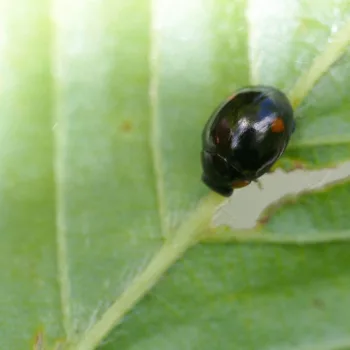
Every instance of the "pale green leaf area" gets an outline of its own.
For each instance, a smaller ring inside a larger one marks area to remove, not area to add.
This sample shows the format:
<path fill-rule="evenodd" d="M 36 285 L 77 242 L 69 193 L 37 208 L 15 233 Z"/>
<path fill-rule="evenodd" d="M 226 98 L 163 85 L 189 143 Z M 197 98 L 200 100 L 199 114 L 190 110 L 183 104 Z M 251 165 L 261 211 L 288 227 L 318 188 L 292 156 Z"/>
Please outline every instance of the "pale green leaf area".
<path fill-rule="evenodd" d="M 288 246 L 258 246 L 242 245 L 225 247 L 217 245 L 212 246 L 199 246 L 186 255 L 186 259 L 178 264 L 165 278 L 125 320 L 124 324 L 116 330 L 101 348 L 106 350 L 118 349 L 231 349 L 338 349 L 338 344 L 349 344 L 349 319 L 347 315 L 350 307 L 349 293 L 350 283 L 348 275 L 349 263 L 349 244 L 337 244 L 306 247 Z"/>
<path fill-rule="evenodd" d="M 349 22 L 350 2 L 333 0 L 316 2 L 307 0 L 298 1 L 292 0 L 272 1 L 270 6 L 264 6 L 263 0 L 251 0 L 250 12 L 252 20 L 251 31 L 251 55 L 253 63 L 253 79 L 255 83 L 260 82 L 278 87 L 288 93 L 292 89 L 297 79 L 308 70 L 315 58 L 322 54 L 329 43 L 333 41 L 335 35 Z M 318 168 L 335 165 L 348 159 L 350 134 L 348 91 L 350 87 L 350 53 L 348 49 L 334 66 L 327 70 L 295 113 L 297 118 L 297 129 L 280 165 L 288 169 L 292 169 L 296 167 L 313 168 Z M 276 28 L 278 28 L 278 37 L 276 37 Z"/>
<path fill-rule="evenodd" d="M 162 28 L 152 34 L 157 37 L 157 66 L 154 68 L 158 77 L 158 88 L 156 112 L 159 131 L 159 145 L 161 145 L 162 161 L 160 165 L 162 170 L 161 175 L 164 182 L 164 192 L 163 203 L 168 224 L 172 228 L 180 222 L 188 211 L 207 190 L 199 181 L 201 172 L 199 160 L 202 127 L 216 106 L 236 89 L 249 83 L 249 77 L 247 28 L 244 16 L 246 1 L 225 1 L 220 4 L 215 0 L 201 1 L 181 2 L 176 6 L 172 6 L 172 1 L 158 1 L 155 7 L 156 25 Z"/>
<path fill-rule="evenodd" d="M 345 182 L 279 202 L 266 210 L 269 219 L 243 239 L 242 232 L 229 231 L 229 240 L 210 228 L 211 217 L 222 198 L 211 194 L 201 182 L 200 153 L 202 128 L 214 108 L 237 88 L 250 84 L 272 84 L 292 95 L 297 117 L 297 129 L 280 165 L 289 169 L 297 167 L 319 168 L 337 164 L 349 159 L 350 120 L 347 114 L 349 82 L 349 34 L 341 29 L 349 26 L 350 6 L 348 1 L 301 1 L 215 0 L 170 1 L 112 0 L 88 1 L 0 0 L 0 129 L 2 145 L 0 149 L 0 235 L 0 311 L 1 349 L 48 349 L 91 350 L 97 348 L 112 350 L 175 349 L 329 350 L 350 348 L 350 260 L 347 240 L 350 224 L 347 211 L 349 184 Z M 201 243 L 179 258 L 200 239 L 202 234 L 212 242 Z M 326 231 L 328 243 L 318 239 Z M 332 242 L 332 233 L 344 242 Z M 332 47 L 332 39 L 342 43 Z M 42 334 L 45 345 L 39 345 Z M 340 40 L 336 33 L 344 33 Z"/>
<path fill-rule="evenodd" d="M 337 232 L 349 231 L 349 223 L 347 202 L 350 191 L 350 182 L 345 182 L 332 185 L 321 190 L 310 192 L 305 192 L 303 195 L 286 197 L 268 208 L 262 215 L 261 222 L 267 221 L 264 226 L 264 230 L 278 234 L 282 233 L 291 235 L 301 233 L 304 235 L 311 235 L 316 234 L 329 233 L 330 237 L 336 236 Z M 295 225 L 295 218 L 298 218 L 297 225 Z"/>

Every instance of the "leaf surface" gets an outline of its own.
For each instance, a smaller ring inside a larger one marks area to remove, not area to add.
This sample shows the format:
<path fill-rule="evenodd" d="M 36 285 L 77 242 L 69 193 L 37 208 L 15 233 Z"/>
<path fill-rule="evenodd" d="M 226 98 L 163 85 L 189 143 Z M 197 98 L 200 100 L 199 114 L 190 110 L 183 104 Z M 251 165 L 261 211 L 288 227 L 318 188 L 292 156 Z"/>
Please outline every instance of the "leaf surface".
<path fill-rule="evenodd" d="M 50 348 L 57 342 L 76 344 L 89 332 L 116 300 L 120 300 L 132 290 L 138 294 L 134 278 L 142 275 L 149 263 L 168 242 L 178 243 L 176 233 L 180 231 L 184 237 L 202 225 L 194 208 L 209 191 L 200 181 L 200 135 L 204 124 L 214 108 L 237 88 L 252 83 L 272 84 L 288 92 L 299 78 L 322 53 L 334 32 L 349 21 L 350 9 L 347 1 L 328 2 L 311 9 L 311 1 L 284 2 L 291 6 L 288 11 L 276 3 L 271 7 L 258 0 L 246 1 L 213 0 L 197 1 L 118 1 L 18 0 L 11 2 L 0 0 L 0 70 L 1 74 L 0 127 L 2 134 L 0 183 L 2 243 L 0 247 L 2 287 L 0 291 L 2 328 L 1 347 L 5 349 L 29 348 L 42 331 Z M 263 349 L 333 349 L 349 345 L 349 248 L 347 242 L 310 245 L 209 244 L 196 246 L 164 276 L 159 284 L 146 296 L 147 288 L 139 292 L 141 301 L 132 310 L 114 330 L 100 347 L 107 349 L 212 349 L 216 348 Z M 350 123 L 347 113 L 348 69 L 347 51 L 320 79 L 297 110 L 298 128 L 280 166 L 287 168 L 328 166 L 347 160 Z M 273 233 L 284 234 L 349 231 L 349 222 L 346 214 L 348 183 L 302 197 L 293 205 L 283 205 L 270 219 L 266 226 Z M 99 333 L 105 337 L 108 327 Z"/>
<path fill-rule="evenodd" d="M 252 23 L 250 35 L 251 40 L 252 74 L 254 83 L 262 83 L 278 87 L 287 93 L 291 91 L 299 78 L 309 72 L 314 62 L 320 70 L 323 62 L 317 62 L 318 58 L 323 55 L 330 43 L 338 39 L 337 34 L 345 27 L 349 27 L 350 15 L 350 3 L 346 1 L 322 1 L 316 7 L 314 2 L 306 0 L 271 1 L 268 6 L 261 0 L 251 0 L 250 5 L 250 16 Z M 349 101 L 347 92 L 350 87 L 350 68 L 349 64 L 350 52 L 348 47 L 344 47 L 343 55 L 339 56 L 337 61 L 323 73 L 307 97 L 295 111 L 297 122 L 297 127 L 290 144 L 280 164 L 286 169 L 303 168 L 313 169 L 332 166 L 348 160 L 350 127 L 348 111 Z"/>

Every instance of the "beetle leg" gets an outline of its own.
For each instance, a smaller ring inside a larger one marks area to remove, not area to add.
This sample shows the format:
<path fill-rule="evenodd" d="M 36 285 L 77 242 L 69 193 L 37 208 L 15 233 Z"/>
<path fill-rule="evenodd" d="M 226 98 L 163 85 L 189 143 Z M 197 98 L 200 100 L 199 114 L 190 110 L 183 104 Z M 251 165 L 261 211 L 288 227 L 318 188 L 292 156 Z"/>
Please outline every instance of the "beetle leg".
<path fill-rule="evenodd" d="M 263 190 L 263 186 L 260 180 L 258 179 L 254 180 L 254 181 L 257 185 L 260 190 Z"/>

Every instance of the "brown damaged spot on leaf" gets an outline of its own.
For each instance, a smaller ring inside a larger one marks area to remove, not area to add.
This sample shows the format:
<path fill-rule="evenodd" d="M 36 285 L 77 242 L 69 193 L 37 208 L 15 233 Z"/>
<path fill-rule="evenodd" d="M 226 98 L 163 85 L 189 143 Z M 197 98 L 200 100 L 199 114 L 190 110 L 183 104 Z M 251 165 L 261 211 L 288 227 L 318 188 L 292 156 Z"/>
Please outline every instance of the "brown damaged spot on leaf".
<path fill-rule="evenodd" d="M 42 330 L 41 330 L 37 332 L 34 338 L 33 350 L 44 350 L 44 334 Z"/>
<path fill-rule="evenodd" d="M 277 169 L 282 169 L 285 173 L 289 173 L 298 170 L 311 170 L 311 171 L 315 170 L 334 169 L 338 167 L 340 163 L 331 163 L 331 162 L 325 165 L 323 164 L 316 164 L 302 161 L 298 159 L 296 159 L 292 157 L 293 158 L 285 158 L 281 159 L 272 169 L 274 170 L 272 172 L 276 170 Z"/>
<path fill-rule="evenodd" d="M 310 164 L 306 162 L 303 162 L 299 160 L 290 160 L 290 165 L 289 163 L 287 167 L 284 168 L 284 170 L 287 174 L 296 170 L 306 170 L 325 169 L 332 169 L 336 168 L 339 164 L 331 164 L 331 163 L 326 166 L 316 167 L 315 164 Z"/>
<path fill-rule="evenodd" d="M 310 168 L 311 170 L 312 166 L 312 165 L 302 161 L 284 156 L 273 165 L 268 172 L 268 173 L 272 173 L 274 172 L 278 169 L 280 169 L 287 173 L 292 172 L 296 170 L 306 170 Z"/>
<path fill-rule="evenodd" d="M 314 307 L 321 310 L 325 309 L 325 304 L 321 299 L 315 298 L 312 302 Z"/>
<path fill-rule="evenodd" d="M 209 239 L 215 237 L 215 236 L 217 233 L 218 227 L 214 226 L 209 226 L 209 227 L 205 229 L 202 233 L 201 240 L 202 238 Z M 227 232 L 230 233 L 232 229 L 229 225 L 225 224 L 221 224 L 220 226 L 220 230 L 222 234 Z"/>
<path fill-rule="evenodd" d="M 306 168 L 305 164 L 300 161 L 294 161 L 293 164 L 292 169 L 289 171 L 297 170 L 301 170 L 306 169 Z"/>
<path fill-rule="evenodd" d="M 49 348 L 51 349 L 51 348 L 52 347 L 48 347 L 47 342 L 45 342 L 45 333 L 43 329 L 39 329 L 34 336 L 34 339 L 32 349 L 35 350 L 46 350 Z M 55 341 L 55 344 L 52 349 L 53 349 L 54 350 L 63 350 L 65 347 L 66 342 L 62 339 L 59 339 Z"/>
<path fill-rule="evenodd" d="M 297 201 L 297 197 L 294 195 L 290 195 L 283 197 L 279 200 L 269 206 L 262 212 L 260 216 L 257 220 L 256 227 L 257 229 L 261 229 L 261 226 L 263 226 L 267 224 L 272 216 L 279 210 L 282 206 L 295 204 Z"/>
<path fill-rule="evenodd" d="M 122 132 L 127 133 L 131 132 L 133 128 L 133 126 L 131 122 L 127 120 L 126 120 L 122 122 L 121 127 L 120 127 Z"/>
<path fill-rule="evenodd" d="M 270 216 L 266 216 L 268 215 L 258 218 L 256 225 L 256 228 L 260 228 L 259 227 L 267 224 L 270 218 Z"/>
<path fill-rule="evenodd" d="M 281 168 L 287 173 L 288 173 L 292 172 L 296 170 L 306 170 L 309 168 L 307 164 L 301 161 L 297 160 L 289 160 L 291 161 L 286 160 L 287 164 L 283 167 Z"/>

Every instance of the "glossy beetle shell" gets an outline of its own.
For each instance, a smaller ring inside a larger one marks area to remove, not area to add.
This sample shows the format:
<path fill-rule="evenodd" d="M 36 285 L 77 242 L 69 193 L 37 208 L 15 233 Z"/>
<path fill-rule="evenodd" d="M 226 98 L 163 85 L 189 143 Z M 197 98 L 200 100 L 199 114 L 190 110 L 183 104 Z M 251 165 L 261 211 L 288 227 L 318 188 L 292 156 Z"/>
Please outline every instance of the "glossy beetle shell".
<path fill-rule="evenodd" d="M 234 188 L 243 187 L 265 174 L 283 153 L 295 128 L 292 108 L 286 96 L 278 89 L 268 86 L 246 87 L 238 91 L 215 111 L 206 124 L 202 136 L 202 151 L 201 155 L 203 172 L 202 179 L 205 184 L 217 193 L 227 197 L 231 195 Z"/>

